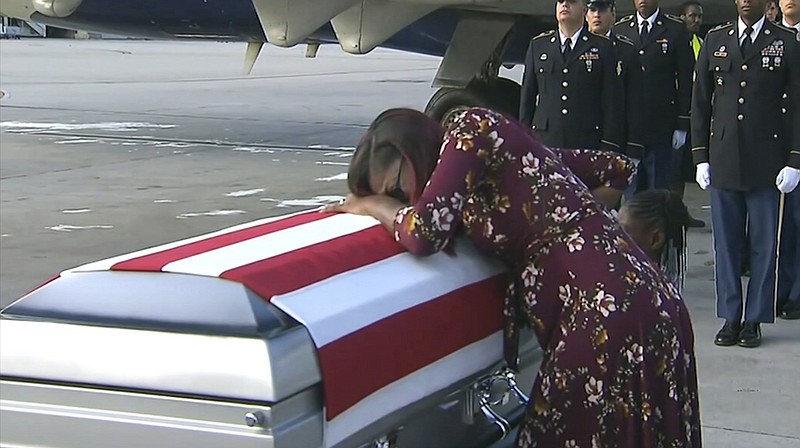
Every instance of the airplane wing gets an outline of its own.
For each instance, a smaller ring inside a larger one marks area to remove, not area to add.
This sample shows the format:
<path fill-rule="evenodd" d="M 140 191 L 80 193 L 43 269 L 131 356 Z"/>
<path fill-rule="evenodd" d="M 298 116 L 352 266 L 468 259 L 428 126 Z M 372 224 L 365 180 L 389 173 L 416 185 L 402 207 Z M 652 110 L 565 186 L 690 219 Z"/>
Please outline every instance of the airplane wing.
<path fill-rule="evenodd" d="M 530 38 L 555 26 L 555 4 L 553 0 L 50 0 L 2 0 L 0 14 L 64 28 L 157 39 L 206 39 L 249 42 L 245 60 L 245 71 L 250 72 L 264 43 L 285 47 L 308 44 L 307 56 L 314 57 L 320 44 L 337 44 L 350 54 L 366 54 L 379 47 L 389 48 L 443 57 L 432 86 L 442 87 L 433 97 L 425 110 L 442 110 L 432 115 L 444 121 L 448 113 L 465 105 L 494 107 L 515 115 L 519 96 L 519 85 L 507 79 L 498 78 L 500 66 L 522 63 Z M 705 0 L 703 6 L 706 26 L 735 18 L 736 10 L 729 0 Z M 618 18 L 633 11 L 633 1 L 621 0 L 617 7 Z M 661 9 L 675 13 L 682 0 L 661 0 Z"/>

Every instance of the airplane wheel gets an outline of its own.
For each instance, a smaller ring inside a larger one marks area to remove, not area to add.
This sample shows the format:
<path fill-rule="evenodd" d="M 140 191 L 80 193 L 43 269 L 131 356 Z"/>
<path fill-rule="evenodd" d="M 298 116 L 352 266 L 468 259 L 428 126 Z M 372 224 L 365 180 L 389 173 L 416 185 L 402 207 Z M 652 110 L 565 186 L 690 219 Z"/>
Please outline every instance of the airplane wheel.
<path fill-rule="evenodd" d="M 492 107 L 488 98 L 482 89 L 469 87 L 465 88 L 440 88 L 430 99 L 425 109 L 426 114 L 440 123 L 445 126 L 460 113 L 472 107 Z"/>
<path fill-rule="evenodd" d="M 493 104 L 496 109 L 513 117 L 518 119 L 519 108 L 520 104 L 521 86 L 513 80 L 506 78 L 495 78 L 485 87 L 488 91 Z"/>
<path fill-rule="evenodd" d="M 441 88 L 430 99 L 425 109 L 426 114 L 445 125 L 460 113 L 471 107 L 487 107 L 507 114 L 515 118 L 518 116 L 520 92 L 520 85 L 508 78 L 497 78 L 487 83 L 480 83 L 474 82 L 465 88 Z"/>

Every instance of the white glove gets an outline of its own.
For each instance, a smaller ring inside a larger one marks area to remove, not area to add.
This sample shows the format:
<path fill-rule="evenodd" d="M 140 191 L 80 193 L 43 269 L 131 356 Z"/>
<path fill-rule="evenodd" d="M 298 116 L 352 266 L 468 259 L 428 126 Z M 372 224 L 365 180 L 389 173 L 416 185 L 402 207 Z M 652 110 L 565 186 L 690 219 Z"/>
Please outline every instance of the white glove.
<path fill-rule="evenodd" d="M 687 136 L 687 132 L 680 130 L 674 130 L 672 138 L 672 145 L 673 149 L 679 149 L 683 147 L 686 142 Z"/>
<path fill-rule="evenodd" d="M 710 171 L 710 166 L 708 162 L 699 163 L 696 167 L 696 181 L 702 190 L 706 190 L 710 184 L 711 180 Z"/>
<path fill-rule="evenodd" d="M 797 186 L 800 181 L 800 169 L 786 166 L 780 171 L 776 178 L 776 185 L 779 191 L 786 194 L 791 193 Z"/>

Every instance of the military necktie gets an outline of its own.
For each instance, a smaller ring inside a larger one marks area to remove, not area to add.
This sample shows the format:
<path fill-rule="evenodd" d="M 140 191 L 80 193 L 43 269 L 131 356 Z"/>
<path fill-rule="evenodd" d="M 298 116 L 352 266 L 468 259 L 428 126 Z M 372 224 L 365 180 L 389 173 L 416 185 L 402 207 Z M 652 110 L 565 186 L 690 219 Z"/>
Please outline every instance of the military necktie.
<path fill-rule="evenodd" d="M 745 31 L 745 35 L 740 47 L 743 58 L 752 44 L 751 35 L 754 30 L 751 26 L 748 26 Z"/>
<path fill-rule="evenodd" d="M 646 43 L 645 42 L 649 34 L 649 22 L 645 20 L 642 24 L 641 28 L 640 37 L 642 43 Z"/>
<path fill-rule="evenodd" d="M 571 40 L 572 39 L 569 38 L 565 39 L 564 47 L 562 53 L 563 60 L 566 62 L 570 54 L 572 49 L 571 46 Z"/>

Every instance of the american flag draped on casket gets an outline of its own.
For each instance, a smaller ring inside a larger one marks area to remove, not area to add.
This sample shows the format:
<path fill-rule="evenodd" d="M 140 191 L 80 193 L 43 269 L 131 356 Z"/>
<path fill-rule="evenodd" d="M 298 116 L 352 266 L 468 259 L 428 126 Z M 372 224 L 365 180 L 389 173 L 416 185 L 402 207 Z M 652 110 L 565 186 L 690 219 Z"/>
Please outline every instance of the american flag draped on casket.
<path fill-rule="evenodd" d="M 377 419 L 498 363 L 502 355 L 502 299 L 505 286 L 504 268 L 499 263 L 477 254 L 469 241 L 457 239 L 455 256 L 442 253 L 420 258 L 407 253 L 376 220 L 368 217 L 307 211 L 291 215 L 260 220 L 208 234 L 80 266 L 63 273 L 61 277 L 83 272 L 100 271 L 138 271 L 175 273 L 219 278 L 241 283 L 306 327 L 317 349 L 324 393 L 325 421 L 324 445 L 333 446 Z"/>

